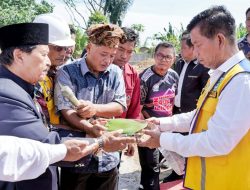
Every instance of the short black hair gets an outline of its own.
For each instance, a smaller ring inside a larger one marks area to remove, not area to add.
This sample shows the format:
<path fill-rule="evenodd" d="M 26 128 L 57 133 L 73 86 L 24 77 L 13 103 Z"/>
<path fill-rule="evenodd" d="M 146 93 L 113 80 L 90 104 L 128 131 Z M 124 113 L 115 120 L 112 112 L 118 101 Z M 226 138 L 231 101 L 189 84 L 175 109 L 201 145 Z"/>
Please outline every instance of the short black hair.
<path fill-rule="evenodd" d="M 235 32 L 236 28 L 235 24 L 235 20 L 229 11 L 223 6 L 214 6 L 210 8 L 205 10 L 194 17 L 190 22 L 187 27 L 188 32 L 190 33 L 192 29 L 198 26 L 199 26 L 200 30 L 200 33 L 208 38 L 213 38 L 216 34 L 221 33 L 223 33 L 226 38 L 233 44 L 236 42 L 236 37 Z"/>
<path fill-rule="evenodd" d="M 184 41 L 185 41 L 187 46 L 189 47 L 193 47 L 193 45 L 191 41 L 190 33 L 186 30 L 182 33 L 181 40 Z"/>
<path fill-rule="evenodd" d="M 171 43 L 167 42 L 163 42 L 159 43 L 155 48 L 154 53 L 155 55 L 156 53 L 157 52 L 159 48 L 163 47 L 164 48 L 169 48 L 173 49 L 174 54 L 175 56 L 175 49 L 173 45 Z"/>
<path fill-rule="evenodd" d="M 139 35 L 132 29 L 127 27 L 123 27 L 120 29 L 122 29 L 124 33 L 125 39 L 122 39 L 121 43 L 124 44 L 122 43 L 131 42 L 135 42 L 135 46 L 138 41 Z"/>
<path fill-rule="evenodd" d="M 33 49 L 37 48 L 36 47 L 36 45 L 26 45 L 22 46 L 14 47 L 7 48 L 2 51 L 0 55 L 0 64 L 7 65 L 11 65 L 13 61 L 14 60 L 13 53 L 15 49 L 19 49 L 24 52 L 29 53 L 31 53 Z"/>
<path fill-rule="evenodd" d="M 245 15 L 246 13 L 246 17 L 248 13 L 250 10 L 250 6 L 246 11 Z"/>

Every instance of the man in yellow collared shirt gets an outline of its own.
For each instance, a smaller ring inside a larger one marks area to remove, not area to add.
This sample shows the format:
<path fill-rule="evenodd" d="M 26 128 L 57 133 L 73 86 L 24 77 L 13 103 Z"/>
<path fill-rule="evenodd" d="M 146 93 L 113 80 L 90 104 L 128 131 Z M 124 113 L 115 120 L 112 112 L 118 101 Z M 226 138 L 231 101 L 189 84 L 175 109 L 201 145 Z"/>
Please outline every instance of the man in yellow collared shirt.
<path fill-rule="evenodd" d="M 62 20 L 58 17 L 54 15 L 50 14 L 44 14 L 37 16 L 33 22 L 40 23 L 44 23 L 49 24 L 49 53 L 48 55 L 51 62 L 51 66 L 45 79 L 39 82 L 39 83 L 36 87 L 36 99 L 40 105 L 45 116 L 45 119 L 48 125 L 52 124 L 56 125 L 60 123 L 59 121 L 59 117 L 56 113 L 54 102 L 54 78 L 57 71 L 58 67 L 66 63 L 70 57 L 71 51 L 71 47 L 75 45 L 75 41 L 71 39 L 70 29 L 67 23 Z"/>
<path fill-rule="evenodd" d="M 191 39 L 194 46 L 197 57 L 201 64 L 211 69 L 209 73 L 210 79 L 202 93 L 198 101 L 197 107 L 194 111 L 178 115 L 168 118 L 150 118 L 149 120 L 160 126 L 153 130 L 147 130 L 144 132 L 152 137 L 148 140 L 140 142 L 140 145 L 153 148 L 158 147 L 175 152 L 187 158 L 186 167 L 186 172 L 184 180 L 184 186 L 190 189 L 205 190 L 223 189 L 227 190 L 244 189 L 250 189 L 250 166 L 249 162 L 250 158 L 250 119 L 249 115 L 250 109 L 250 64 L 242 52 L 238 50 L 235 33 L 235 21 L 230 12 L 222 6 L 214 6 L 202 12 L 193 18 L 187 28 L 191 35 Z M 189 132 L 189 135 L 185 136 L 167 131 Z"/>

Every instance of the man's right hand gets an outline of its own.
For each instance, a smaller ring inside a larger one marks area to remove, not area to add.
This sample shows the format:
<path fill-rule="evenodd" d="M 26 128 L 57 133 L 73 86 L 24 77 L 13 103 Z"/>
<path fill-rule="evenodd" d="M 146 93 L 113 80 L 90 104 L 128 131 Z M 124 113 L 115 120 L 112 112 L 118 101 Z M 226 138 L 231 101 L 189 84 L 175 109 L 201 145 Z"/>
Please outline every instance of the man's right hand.
<path fill-rule="evenodd" d="M 104 147 L 103 148 L 104 151 L 108 152 L 112 152 L 122 150 L 126 148 L 129 142 L 130 143 L 135 143 L 136 141 L 135 137 L 123 137 L 121 136 L 122 132 L 122 130 L 116 130 L 118 131 L 108 132 L 107 132 L 102 135 Z"/>
<path fill-rule="evenodd" d="M 94 149 L 96 145 L 94 144 L 89 145 L 89 143 L 88 141 L 72 139 L 64 142 L 65 147 L 66 145 L 67 151 L 65 158 L 62 160 L 67 161 L 76 161 L 84 157 L 93 152 L 93 148 Z"/>

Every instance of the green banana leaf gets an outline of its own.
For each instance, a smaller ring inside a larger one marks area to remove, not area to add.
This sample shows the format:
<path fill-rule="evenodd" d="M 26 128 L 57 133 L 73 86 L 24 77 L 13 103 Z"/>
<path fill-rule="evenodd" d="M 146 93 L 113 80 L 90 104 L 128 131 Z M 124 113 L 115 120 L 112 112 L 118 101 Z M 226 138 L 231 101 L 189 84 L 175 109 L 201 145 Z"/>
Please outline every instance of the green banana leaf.
<path fill-rule="evenodd" d="M 129 135 L 129 136 L 133 135 L 137 132 L 143 129 L 147 126 L 147 122 L 142 120 L 128 119 L 109 119 L 105 126 L 108 128 L 108 131 L 113 131 L 121 129 L 123 129 L 123 134 Z"/>

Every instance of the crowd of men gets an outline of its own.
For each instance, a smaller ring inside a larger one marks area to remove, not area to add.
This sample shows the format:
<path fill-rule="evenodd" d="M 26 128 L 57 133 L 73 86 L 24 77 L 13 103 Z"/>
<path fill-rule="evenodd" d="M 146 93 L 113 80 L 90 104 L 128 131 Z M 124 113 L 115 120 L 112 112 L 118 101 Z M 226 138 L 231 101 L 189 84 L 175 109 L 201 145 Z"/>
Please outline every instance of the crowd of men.
<path fill-rule="evenodd" d="M 176 61 L 176 50 L 170 42 L 161 42 L 156 46 L 153 54 L 154 64 L 139 73 L 129 64 L 138 40 L 138 34 L 130 28 L 117 26 L 112 24 L 98 24 L 90 26 L 87 31 L 89 41 L 84 50 L 83 57 L 78 59 L 72 58 L 75 44 L 74 31 L 64 20 L 52 14 L 45 14 L 37 16 L 32 23 L 11 24 L 0 28 L 0 150 L 0 189 L 12 190 L 16 189 L 77 190 L 91 189 L 100 190 L 118 190 L 119 166 L 122 150 L 127 149 L 126 154 L 133 157 L 135 146 L 138 146 L 139 159 L 142 170 L 139 189 L 160 190 L 159 181 L 161 150 L 175 152 L 186 159 L 186 168 L 180 176 L 174 171 L 163 180 L 167 182 L 184 178 L 184 187 L 191 189 L 250 189 L 250 166 L 248 162 L 250 158 L 250 118 L 248 114 L 250 110 L 250 64 L 249 60 L 250 50 L 250 7 L 246 12 L 246 21 L 247 35 L 237 42 L 235 21 L 230 12 L 223 6 L 215 6 L 201 12 L 191 20 L 181 38 L 181 58 Z M 122 135 L 122 130 L 108 132 L 105 123 L 111 118 L 140 119 L 153 123 L 154 127 L 141 131 L 149 138 L 137 138 Z M 78 100 L 77 104 L 62 94 L 63 86 L 68 86 Z"/>

